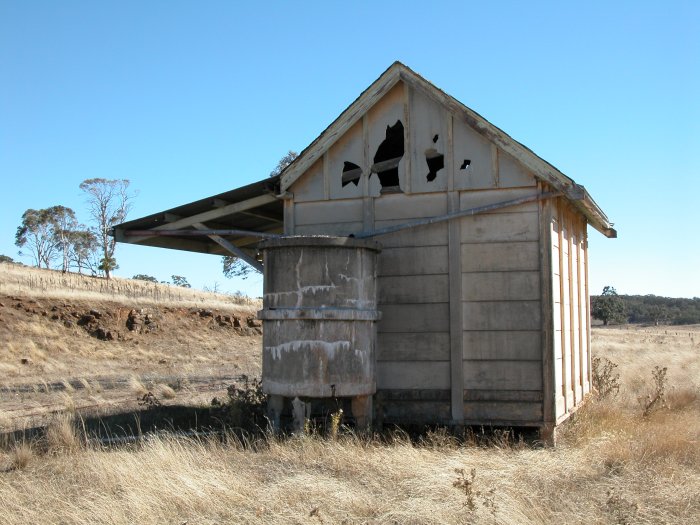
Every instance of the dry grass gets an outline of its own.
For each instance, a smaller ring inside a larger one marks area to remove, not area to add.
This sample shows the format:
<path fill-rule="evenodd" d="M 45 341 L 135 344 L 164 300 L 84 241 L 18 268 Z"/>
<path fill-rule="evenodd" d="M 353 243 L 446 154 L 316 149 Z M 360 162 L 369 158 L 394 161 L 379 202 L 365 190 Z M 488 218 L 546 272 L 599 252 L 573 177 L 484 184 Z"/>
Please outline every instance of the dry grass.
<path fill-rule="evenodd" d="M 157 397 L 169 400 L 171 400 L 177 397 L 177 393 L 171 386 L 164 384 L 159 384 L 156 389 L 156 393 Z"/>
<path fill-rule="evenodd" d="M 114 450 L 84 448 L 78 453 L 49 454 L 25 464 L 22 471 L 9 471 L 0 477 L 0 492 L 5 510 L 5 523 L 226 523 L 490 523 L 534 524 L 541 523 L 696 523 L 700 513 L 698 459 L 687 443 L 676 442 L 670 447 L 657 445 L 658 435 L 634 439 L 638 446 L 628 449 L 627 442 L 613 437 L 617 427 L 575 446 L 564 446 L 556 450 L 527 447 L 464 447 L 426 444 L 416 445 L 400 437 L 389 444 L 346 435 L 335 441 L 315 437 L 278 441 L 270 438 L 250 446 L 205 440 L 160 438 L 133 448 Z M 462 470 L 474 473 L 470 495 L 459 484 Z"/>
<path fill-rule="evenodd" d="M 53 453 L 70 452 L 74 452 L 81 449 L 82 442 L 77 431 L 75 418 L 69 414 L 62 414 L 56 418 L 48 425 L 45 438 L 47 450 Z"/>
<path fill-rule="evenodd" d="M 566 428 L 560 446 L 550 450 L 525 444 L 460 445 L 445 432 L 433 432 L 416 445 L 400 435 L 388 442 L 339 433 L 336 440 L 310 436 L 285 440 L 269 438 L 245 445 L 232 438 L 227 442 L 162 437 L 133 446 L 113 449 L 84 445 L 75 422 L 65 419 L 57 422 L 51 447 L 21 450 L 26 460 L 19 466 L 13 449 L 5 453 L 5 465 L 18 465 L 0 475 L 0 492 L 6 524 L 35 522 L 50 523 L 300 523 L 457 524 L 462 523 L 541 524 L 586 524 L 653 523 L 694 524 L 700 521 L 700 376 L 692 376 L 698 355 L 695 346 L 648 349 L 627 332 L 607 330 L 594 333 L 596 347 L 627 338 L 628 353 L 618 346 L 610 357 L 618 363 L 622 381 L 619 396 L 586 405 Z M 637 397 L 651 387 L 651 368 L 662 362 L 680 383 L 670 383 L 666 406 L 644 417 Z"/>
<path fill-rule="evenodd" d="M 45 438 L 0 447 L 0 523 L 56 523 L 209 523 L 484 524 L 694 524 L 700 522 L 700 327 L 666 328 L 594 329 L 593 351 L 617 363 L 621 381 L 618 395 L 586 405 L 566 427 L 556 450 L 499 440 L 492 445 L 460 444 L 444 431 L 431 432 L 418 445 L 399 435 L 387 442 L 336 432 L 336 438 L 302 437 L 283 441 L 268 437 L 254 443 L 163 437 L 113 449 L 85 443 L 79 418 L 70 414 L 72 408 L 102 389 L 98 376 L 107 372 L 130 379 L 124 388 L 130 400 L 151 390 L 160 400 L 175 394 L 178 403 L 191 393 L 184 376 L 238 370 L 254 376 L 259 369 L 242 364 L 259 360 L 260 337 L 232 337 L 226 332 L 198 328 L 186 318 L 168 330 L 138 344 L 126 341 L 99 342 L 77 331 L 37 322 L 13 325 L 0 354 L 0 377 L 9 384 L 35 379 L 35 391 L 15 395 L 10 403 L 0 405 L 0 428 L 11 420 L 10 409 L 22 406 L 30 409 L 50 399 L 66 413 L 54 419 Z M 668 366 L 665 403 L 643 418 L 644 401 L 653 390 L 652 369 Z M 184 379 L 174 387 L 152 375 L 176 373 Z M 50 381 L 63 382 L 61 394 L 47 392 Z M 107 387 L 99 396 L 112 394 Z"/>
<path fill-rule="evenodd" d="M 136 299 L 145 304 L 192 306 L 205 306 L 209 308 L 228 307 L 235 305 L 243 305 L 260 309 L 261 301 L 244 296 L 220 294 L 168 285 L 115 277 L 109 280 L 77 274 L 10 264 L 0 263 L 0 293 L 11 295 L 19 295 L 38 298 L 47 297 L 80 300 L 110 300 L 126 302 Z"/>
<path fill-rule="evenodd" d="M 33 451 L 29 443 L 23 440 L 22 442 L 16 443 L 10 449 L 8 470 L 18 470 L 26 468 L 28 466 L 34 455 Z"/>
<path fill-rule="evenodd" d="M 138 377 L 134 375 L 132 375 L 129 382 L 129 387 L 131 391 L 137 398 L 141 398 L 149 392 L 148 388 L 144 385 Z"/>

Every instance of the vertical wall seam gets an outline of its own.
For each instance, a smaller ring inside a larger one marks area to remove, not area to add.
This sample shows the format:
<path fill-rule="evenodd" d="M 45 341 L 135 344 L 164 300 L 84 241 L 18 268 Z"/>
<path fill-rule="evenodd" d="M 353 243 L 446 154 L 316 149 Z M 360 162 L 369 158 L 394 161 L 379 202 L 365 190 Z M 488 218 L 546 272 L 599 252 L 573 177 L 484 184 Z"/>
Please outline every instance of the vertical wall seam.
<path fill-rule="evenodd" d="M 555 364 L 553 320 L 554 312 L 553 289 L 552 254 L 552 201 L 548 199 L 540 202 L 539 210 L 540 232 L 540 266 L 542 325 L 541 357 L 543 380 L 542 386 L 543 392 L 543 419 L 545 423 L 554 423 L 556 419 L 556 402 L 557 390 L 555 384 Z M 538 183 L 540 193 L 547 189 L 543 183 Z"/>
<path fill-rule="evenodd" d="M 404 193 L 409 194 L 412 192 L 411 186 L 412 178 L 412 173 L 411 158 L 412 154 L 411 145 L 410 109 L 412 93 L 411 87 L 406 83 L 404 83 L 403 95 L 404 113 L 404 149 L 405 153 L 402 161 L 404 169 Z"/>
<path fill-rule="evenodd" d="M 573 407 L 577 405 L 576 389 L 575 364 L 576 357 L 575 352 L 574 306 L 573 284 L 573 239 L 575 227 L 574 221 L 571 212 L 567 208 L 567 222 L 569 226 L 567 230 L 568 254 L 568 261 L 569 305 L 569 328 L 570 356 L 571 368 L 570 372 L 571 392 L 573 400 Z"/>
<path fill-rule="evenodd" d="M 567 357 L 566 354 L 566 333 L 567 325 L 565 313 L 564 274 L 564 268 L 563 259 L 564 255 L 563 248 L 563 232 L 565 225 L 561 202 L 558 198 L 557 203 L 557 216 L 559 223 L 558 240 L 559 262 L 559 277 L 560 299 L 559 303 L 560 313 L 560 332 L 559 336 L 560 340 L 562 361 L 561 366 L 561 393 L 564 400 L 564 413 L 568 408 L 568 400 L 566 384 L 567 383 L 566 370 Z"/>
<path fill-rule="evenodd" d="M 370 160 L 369 129 L 368 115 L 365 113 L 362 118 L 363 161 L 362 189 L 363 201 L 363 208 L 362 212 L 363 228 L 367 231 L 374 229 L 374 199 L 369 195 L 371 170 Z"/>
<path fill-rule="evenodd" d="M 448 260 L 449 282 L 449 300 L 450 356 L 451 406 L 451 416 L 454 425 L 464 425 L 464 379 L 462 302 L 461 247 L 461 219 L 448 221 Z M 448 185 L 454 180 L 454 168 L 453 119 L 451 115 L 447 118 L 447 155 L 445 161 L 445 168 L 447 169 Z M 454 191 L 454 184 L 450 184 L 452 191 L 448 191 L 448 211 L 457 211 L 460 207 L 460 196 L 458 191 Z"/>
<path fill-rule="evenodd" d="M 330 199 L 330 183 L 329 164 L 330 166 L 328 149 L 322 156 L 322 171 L 323 175 L 324 197 L 325 201 Z"/>

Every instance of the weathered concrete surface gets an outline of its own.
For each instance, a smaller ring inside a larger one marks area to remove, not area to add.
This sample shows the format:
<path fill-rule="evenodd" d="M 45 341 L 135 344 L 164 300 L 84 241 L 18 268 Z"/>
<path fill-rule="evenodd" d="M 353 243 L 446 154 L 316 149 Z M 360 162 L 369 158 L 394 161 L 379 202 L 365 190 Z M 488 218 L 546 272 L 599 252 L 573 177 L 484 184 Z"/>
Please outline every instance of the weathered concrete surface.
<path fill-rule="evenodd" d="M 266 393 L 286 397 L 336 397 L 372 395 L 376 390 L 375 368 L 376 322 L 380 316 L 376 308 L 376 256 L 380 248 L 377 243 L 337 237 L 292 237 L 267 241 L 260 244 L 265 258 L 265 282 L 263 308 L 259 315 L 264 324 L 263 347 L 263 387 Z"/>

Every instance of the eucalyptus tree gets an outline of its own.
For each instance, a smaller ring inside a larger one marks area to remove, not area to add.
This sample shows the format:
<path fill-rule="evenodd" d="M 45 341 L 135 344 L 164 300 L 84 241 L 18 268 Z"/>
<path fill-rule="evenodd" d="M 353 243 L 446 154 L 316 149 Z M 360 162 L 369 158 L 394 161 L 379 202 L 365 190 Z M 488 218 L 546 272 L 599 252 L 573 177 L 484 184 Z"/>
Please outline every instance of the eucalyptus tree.
<path fill-rule="evenodd" d="M 60 252 L 60 245 L 56 235 L 56 223 L 50 209 L 27 209 L 22 216 L 22 221 L 15 234 L 15 245 L 20 248 L 19 254 L 32 256 L 35 266 L 49 268 Z"/>
<path fill-rule="evenodd" d="M 130 180 L 124 179 L 117 179 L 92 178 L 83 181 L 79 186 L 87 195 L 88 211 L 93 221 L 92 231 L 95 236 L 101 255 L 99 268 L 109 280 L 112 271 L 118 267 L 114 255 L 116 247 L 116 240 L 111 234 L 113 227 L 124 221 L 132 206 L 132 201 L 136 194 L 129 191 Z"/>

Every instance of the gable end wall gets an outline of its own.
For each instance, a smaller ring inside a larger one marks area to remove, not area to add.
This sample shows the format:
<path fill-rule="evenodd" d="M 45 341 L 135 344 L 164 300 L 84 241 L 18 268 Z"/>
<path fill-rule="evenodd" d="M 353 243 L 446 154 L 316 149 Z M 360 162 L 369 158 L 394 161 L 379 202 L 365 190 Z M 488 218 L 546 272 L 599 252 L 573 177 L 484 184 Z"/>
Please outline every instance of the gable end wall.
<path fill-rule="evenodd" d="M 550 232 L 541 223 L 541 205 L 536 202 L 474 216 L 406 230 L 375 238 L 385 246 L 379 258 L 379 308 L 384 316 L 378 325 L 377 378 L 379 407 L 388 422 L 542 425 L 545 387 L 548 383 L 543 368 L 543 347 L 549 339 L 543 327 L 551 317 L 546 312 L 553 299 L 543 303 L 542 235 Z M 541 191 L 532 173 L 430 99 L 399 83 L 289 189 L 293 196 L 287 211 L 288 233 L 345 235 L 530 195 Z M 398 166 L 402 192 L 382 194 L 375 174 L 368 178 L 376 148 L 398 117 L 404 122 L 405 154 Z M 363 175 L 357 186 L 339 184 L 345 160 L 362 167 Z M 433 149 L 445 157 L 433 183 L 427 182 L 426 150 Z M 460 169 L 466 159 L 472 161 L 466 169 Z"/>

